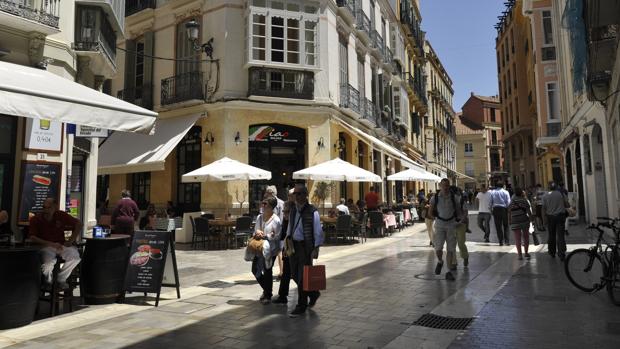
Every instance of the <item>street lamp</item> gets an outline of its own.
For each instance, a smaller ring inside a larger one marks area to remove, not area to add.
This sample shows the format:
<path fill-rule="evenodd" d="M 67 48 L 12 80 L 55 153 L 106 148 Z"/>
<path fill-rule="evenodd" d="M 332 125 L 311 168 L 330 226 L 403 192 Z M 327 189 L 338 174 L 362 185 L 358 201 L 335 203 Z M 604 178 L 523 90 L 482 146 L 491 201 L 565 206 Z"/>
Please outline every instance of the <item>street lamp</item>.
<path fill-rule="evenodd" d="M 241 144 L 242 142 L 240 135 L 240 133 L 238 130 L 235 136 L 234 141 L 237 146 Z"/>
<path fill-rule="evenodd" d="M 210 38 L 206 43 L 202 44 L 198 44 L 200 24 L 194 19 L 185 24 L 186 31 L 188 39 L 192 44 L 195 51 L 199 51 L 203 50 L 208 58 L 213 60 L 213 48 L 212 44 L 214 39 Z"/>

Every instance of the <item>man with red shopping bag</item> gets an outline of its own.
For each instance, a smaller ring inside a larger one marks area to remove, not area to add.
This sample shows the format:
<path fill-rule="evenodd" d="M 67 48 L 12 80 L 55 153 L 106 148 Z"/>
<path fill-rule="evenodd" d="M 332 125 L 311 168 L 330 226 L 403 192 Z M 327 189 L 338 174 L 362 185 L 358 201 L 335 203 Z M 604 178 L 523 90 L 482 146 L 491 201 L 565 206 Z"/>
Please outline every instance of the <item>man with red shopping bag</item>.
<path fill-rule="evenodd" d="M 312 266 L 313 259 L 318 258 L 319 248 L 323 241 L 323 236 L 319 213 L 314 206 L 308 203 L 308 191 L 305 185 L 301 184 L 296 184 L 293 193 L 295 200 L 295 206 L 291 209 L 286 238 L 292 240 L 293 251 L 289 251 L 290 255 L 289 259 L 291 266 L 291 274 L 297 285 L 298 291 L 298 302 L 296 307 L 290 314 L 291 317 L 297 317 L 305 312 L 307 307 L 311 307 L 315 305 L 321 293 L 317 290 L 309 291 L 304 291 L 304 266 Z"/>

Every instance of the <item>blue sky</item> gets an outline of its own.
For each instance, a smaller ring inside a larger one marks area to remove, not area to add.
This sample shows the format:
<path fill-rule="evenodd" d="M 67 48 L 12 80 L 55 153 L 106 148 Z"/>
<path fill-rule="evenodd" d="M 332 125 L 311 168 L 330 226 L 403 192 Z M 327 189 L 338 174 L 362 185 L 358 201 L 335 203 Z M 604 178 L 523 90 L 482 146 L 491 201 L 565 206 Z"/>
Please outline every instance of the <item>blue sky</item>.
<path fill-rule="evenodd" d="M 481 95 L 496 95 L 498 90 L 495 45 L 496 31 L 493 26 L 497 23 L 497 17 L 505 7 L 502 0 L 421 0 L 422 27 L 426 35 L 452 79 L 455 92 L 453 103 L 454 111 L 459 111 L 472 92 Z"/>

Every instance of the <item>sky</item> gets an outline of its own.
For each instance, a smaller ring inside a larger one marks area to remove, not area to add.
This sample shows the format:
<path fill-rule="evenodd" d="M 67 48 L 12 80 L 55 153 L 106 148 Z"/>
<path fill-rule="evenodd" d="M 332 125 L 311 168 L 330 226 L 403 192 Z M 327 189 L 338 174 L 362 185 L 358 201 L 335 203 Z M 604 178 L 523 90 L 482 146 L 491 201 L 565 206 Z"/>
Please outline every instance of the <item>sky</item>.
<path fill-rule="evenodd" d="M 420 0 L 422 23 L 422 28 L 426 33 L 426 37 L 430 42 L 453 82 L 454 94 L 453 107 L 458 113 L 473 91 L 476 94 L 489 96 L 498 94 L 497 69 L 496 63 L 495 44 L 496 31 L 494 26 L 498 21 L 497 17 L 505 7 L 504 0 Z"/>

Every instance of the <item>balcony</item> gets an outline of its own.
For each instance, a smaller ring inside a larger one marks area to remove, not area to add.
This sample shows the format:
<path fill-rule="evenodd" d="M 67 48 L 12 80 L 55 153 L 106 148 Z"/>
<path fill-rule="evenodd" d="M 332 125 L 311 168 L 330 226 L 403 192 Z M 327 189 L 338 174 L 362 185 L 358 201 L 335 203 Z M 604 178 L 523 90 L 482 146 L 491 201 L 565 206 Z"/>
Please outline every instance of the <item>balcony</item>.
<path fill-rule="evenodd" d="M 75 38 L 72 46 L 78 56 L 90 57 L 90 61 L 89 66 L 94 75 L 101 75 L 108 78 L 113 76 L 116 72 L 116 33 L 107 19 L 108 18 L 104 12 L 96 7 L 88 6 L 81 6 L 77 8 Z M 92 19 L 86 22 L 86 18 Z"/>
<path fill-rule="evenodd" d="M 396 64 L 393 58 L 393 54 L 391 49 L 389 47 L 385 47 L 384 53 L 384 63 L 385 65 L 390 67 L 390 71 L 391 69 L 393 73 L 394 72 L 396 71 Z"/>
<path fill-rule="evenodd" d="M 314 91 L 314 73 L 307 71 L 277 69 L 258 67 L 251 67 L 249 70 L 249 95 L 299 99 L 305 99 L 310 100 L 314 99 L 313 95 Z"/>
<path fill-rule="evenodd" d="M 124 36 L 125 18 L 125 0 L 76 0 L 75 3 L 83 7 L 87 6 L 100 8 L 105 14 L 105 15 L 115 31 L 121 34 L 121 36 Z"/>
<path fill-rule="evenodd" d="M 351 22 L 355 21 L 356 17 L 356 1 L 354 0 L 338 0 L 336 1 L 338 8 L 339 6 L 339 13 L 350 22 Z"/>
<path fill-rule="evenodd" d="M 49 35 L 60 32 L 59 28 L 60 0 L 0 0 L 0 22 L 9 27 L 18 29 L 27 32 L 37 32 Z"/>
<path fill-rule="evenodd" d="M 383 38 L 380 35 L 378 31 L 374 30 L 371 33 L 371 41 L 372 47 L 379 56 L 384 57 L 384 48 L 385 50 L 384 42 Z"/>
<path fill-rule="evenodd" d="M 127 17 L 146 9 L 156 9 L 156 0 L 126 0 L 125 5 L 125 16 Z"/>
<path fill-rule="evenodd" d="M 360 31 L 360 33 L 364 35 L 368 42 L 371 38 L 371 23 L 369 17 L 365 14 L 361 8 L 356 9 L 356 29 Z"/>
<path fill-rule="evenodd" d="M 371 100 L 365 98 L 361 103 L 361 109 L 362 109 L 360 114 L 362 117 L 361 121 L 367 125 L 367 126 L 374 127 L 378 125 L 377 118 L 378 113 L 376 107 Z"/>
<path fill-rule="evenodd" d="M 136 87 L 124 89 L 117 92 L 117 98 L 147 109 L 153 109 L 153 98 L 152 94 L 153 86 L 149 84 Z"/>
<path fill-rule="evenodd" d="M 362 114 L 360 106 L 360 95 L 359 91 L 349 84 L 345 85 L 340 85 L 340 107 L 349 109 L 361 115 Z"/>
<path fill-rule="evenodd" d="M 204 101 L 204 94 L 203 90 L 204 86 L 203 81 L 203 72 L 199 71 L 195 71 L 177 75 L 161 80 L 161 105 L 168 105 L 187 101 L 196 100 Z"/>

